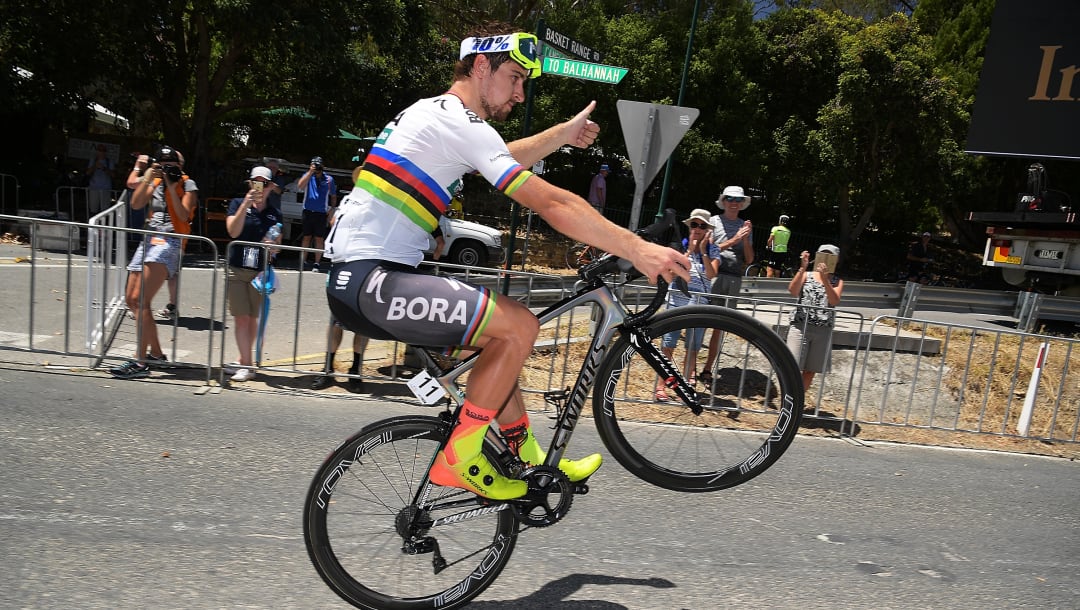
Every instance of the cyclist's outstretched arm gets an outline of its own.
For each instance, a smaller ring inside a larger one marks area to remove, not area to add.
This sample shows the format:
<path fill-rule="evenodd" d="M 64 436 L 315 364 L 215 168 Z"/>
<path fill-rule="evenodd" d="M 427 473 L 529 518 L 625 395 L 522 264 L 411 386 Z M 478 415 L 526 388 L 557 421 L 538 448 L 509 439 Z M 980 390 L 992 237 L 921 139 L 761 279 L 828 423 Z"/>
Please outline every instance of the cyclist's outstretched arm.
<path fill-rule="evenodd" d="M 529 167 L 565 145 L 586 148 L 594 142 L 599 132 L 599 126 L 587 118 L 597 104 L 594 100 L 573 118 L 534 135 L 510 142 L 507 145 L 514 158 L 525 167 Z"/>
<path fill-rule="evenodd" d="M 515 200 L 536 212 L 558 232 L 627 260 L 653 283 L 659 276 L 671 283 L 676 276 L 689 281 L 689 260 L 687 256 L 671 248 L 647 242 L 639 236 L 607 220 L 578 195 L 550 184 L 538 176 L 532 175 L 512 195 Z"/>

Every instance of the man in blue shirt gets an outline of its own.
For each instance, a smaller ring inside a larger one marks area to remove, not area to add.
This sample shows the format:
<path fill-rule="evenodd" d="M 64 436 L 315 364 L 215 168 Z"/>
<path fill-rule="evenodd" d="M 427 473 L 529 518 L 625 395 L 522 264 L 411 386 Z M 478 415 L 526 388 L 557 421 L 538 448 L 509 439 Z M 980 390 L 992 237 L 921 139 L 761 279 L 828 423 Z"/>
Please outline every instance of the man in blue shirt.
<path fill-rule="evenodd" d="M 312 159 L 308 170 L 298 181 L 298 188 L 305 191 L 303 215 L 301 247 L 309 248 L 313 237 L 315 242 L 314 264 L 312 270 L 319 273 L 324 244 L 324 239 L 327 234 L 330 208 L 337 208 L 336 182 L 332 176 L 324 172 L 323 159 L 317 156 Z M 303 262 L 306 266 L 306 253 L 303 253 Z"/>

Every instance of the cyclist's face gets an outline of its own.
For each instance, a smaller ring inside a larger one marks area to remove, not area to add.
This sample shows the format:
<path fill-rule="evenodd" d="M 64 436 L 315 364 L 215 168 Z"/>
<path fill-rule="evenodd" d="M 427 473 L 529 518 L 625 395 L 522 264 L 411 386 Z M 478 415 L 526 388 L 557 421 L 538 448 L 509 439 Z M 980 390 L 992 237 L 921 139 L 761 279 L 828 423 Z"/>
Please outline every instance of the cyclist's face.
<path fill-rule="evenodd" d="M 493 73 L 489 72 L 490 77 L 484 80 L 480 94 L 480 104 L 488 120 L 504 121 L 507 117 L 515 104 L 524 101 L 524 84 L 527 79 L 527 71 L 514 61 L 505 61 Z"/>

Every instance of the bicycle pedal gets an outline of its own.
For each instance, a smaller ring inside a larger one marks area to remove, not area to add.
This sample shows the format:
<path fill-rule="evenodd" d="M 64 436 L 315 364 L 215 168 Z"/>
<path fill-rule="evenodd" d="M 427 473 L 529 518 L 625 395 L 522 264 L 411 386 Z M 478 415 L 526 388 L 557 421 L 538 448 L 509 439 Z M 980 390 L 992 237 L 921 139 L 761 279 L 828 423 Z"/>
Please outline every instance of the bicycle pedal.
<path fill-rule="evenodd" d="M 586 495 L 589 491 L 589 487 L 583 480 L 573 484 L 573 493 L 576 495 Z"/>

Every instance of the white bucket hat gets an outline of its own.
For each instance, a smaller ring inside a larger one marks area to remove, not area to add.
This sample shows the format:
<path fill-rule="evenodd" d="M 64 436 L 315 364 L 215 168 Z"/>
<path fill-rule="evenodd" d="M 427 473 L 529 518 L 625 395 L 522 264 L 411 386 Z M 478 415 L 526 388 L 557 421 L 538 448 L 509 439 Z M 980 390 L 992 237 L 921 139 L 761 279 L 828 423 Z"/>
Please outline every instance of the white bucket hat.
<path fill-rule="evenodd" d="M 746 195 L 742 187 L 738 186 L 727 186 L 723 191 L 715 203 L 720 209 L 725 209 L 724 202 L 724 197 L 729 197 L 737 199 L 741 199 L 739 206 L 740 211 L 745 210 L 751 203 L 751 198 Z"/>
<path fill-rule="evenodd" d="M 688 226 L 693 220 L 699 220 L 711 225 L 711 215 L 709 211 L 701 208 L 692 210 L 690 217 L 683 221 Z"/>

